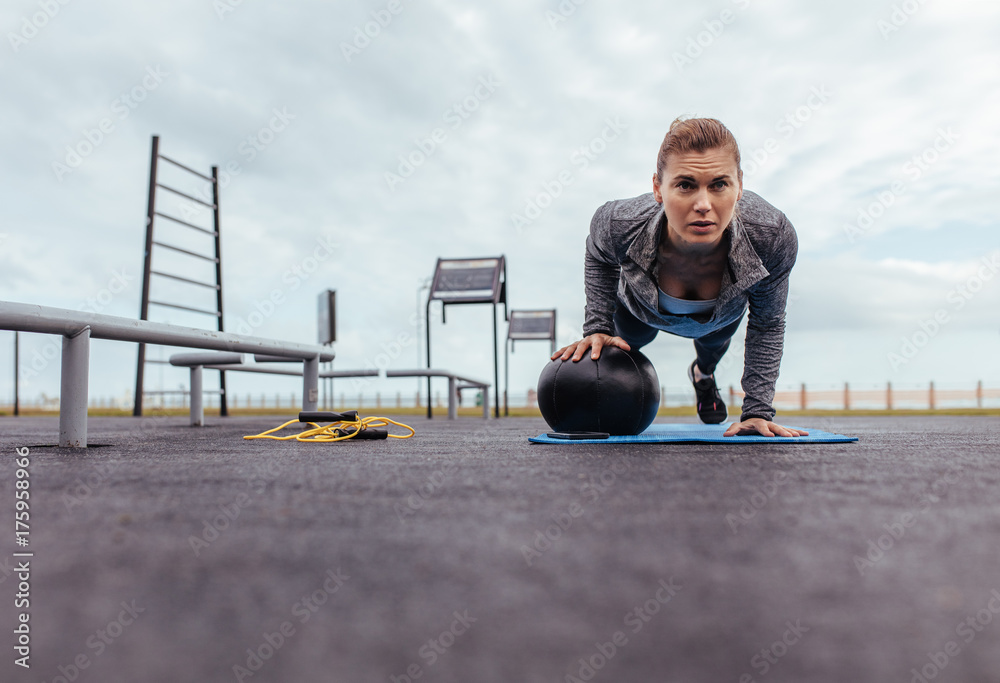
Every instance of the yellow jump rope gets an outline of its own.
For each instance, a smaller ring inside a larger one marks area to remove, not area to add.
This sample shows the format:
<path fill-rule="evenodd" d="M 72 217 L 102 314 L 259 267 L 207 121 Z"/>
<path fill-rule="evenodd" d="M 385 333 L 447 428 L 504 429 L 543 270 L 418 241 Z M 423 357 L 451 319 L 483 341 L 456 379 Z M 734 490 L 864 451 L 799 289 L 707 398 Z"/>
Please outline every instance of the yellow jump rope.
<path fill-rule="evenodd" d="M 353 439 L 372 440 L 392 438 L 403 439 L 412 437 L 416 432 L 412 427 L 385 417 L 360 417 L 357 411 L 347 411 L 343 413 L 301 411 L 297 419 L 290 420 L 279 426 L 255 435 L 245 435 L 243 439 L 295 440 L 305 442 L 327 443 Z M 275 436 L 274 434 L 295 423 L 305 423 L 313 427 L 288 436 Z M 386 429 L 378 429 L 391 423 L 410 431 L 407 435 L 390 434 Z M 320 426 L 319 422 L 331 422 L 325 426 Z"/>

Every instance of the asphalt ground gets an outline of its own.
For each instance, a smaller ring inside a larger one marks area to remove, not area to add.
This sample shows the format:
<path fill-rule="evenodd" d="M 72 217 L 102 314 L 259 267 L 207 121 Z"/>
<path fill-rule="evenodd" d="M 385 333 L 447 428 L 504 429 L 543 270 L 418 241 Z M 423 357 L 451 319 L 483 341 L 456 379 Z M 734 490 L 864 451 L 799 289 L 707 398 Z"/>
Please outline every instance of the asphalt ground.
<path fill-rule="evenodd" d="M 188 427 L 185 418 L 90 418 L 89 450 L 57 448 L 57 418 L 1 419 L 3 540 L 0 546 L 0 625 L 4 635 L 0 680 L 14 682 L 362 682 L 782 681 L 948 681 L 1000 683 L 1000 419 L 993 417 L 796 417 L 790 424 L 860 437 L 858 442 L 838 444 L 718 444 L 540 445 L 526 439 L 546 429 L 541 419 L 401 419 L 418 429 L 413 439 L 331 444 L 243 440 L 242 436 L 278 425 L 289 416 L 212 418 L 204 429 Z M 18 577 L 12 552 L 30 550 L 30 670 L 15 665 Z M 15 547 L 16 451 L 29 447 L 30 534 L 28 548 Z"/>

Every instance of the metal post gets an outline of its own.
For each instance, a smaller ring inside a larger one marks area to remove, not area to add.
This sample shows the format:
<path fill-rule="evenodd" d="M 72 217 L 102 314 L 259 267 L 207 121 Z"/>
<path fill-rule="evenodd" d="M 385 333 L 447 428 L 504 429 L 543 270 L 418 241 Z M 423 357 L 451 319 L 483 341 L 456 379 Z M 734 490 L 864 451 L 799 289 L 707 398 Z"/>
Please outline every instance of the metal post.
<path fill-rule="evenodd" d="M 551 347 L 550 356 L 555 354 L 556 348 L 557 322 L 557 311 L 553 308 L 553 336 L 551 340 Z"/>
<path fill-rule="evenodd" d="M 499 362 L 497 314 L 497 306 L 494 302 L 493 323 L 494 359 L 494 381 L 496 418 L 500 418 L 499 380 L 499 376 L 498 372 Z"/>
<path fill-rule="evenodd" d="M 452 375 L 448 377 L 448 420 L 454 420 L 457 418 L 457 411 L 458 395 L 455 377 Z"/>
<path fill-rule="evenodd" d="M 982 380 L 978 380 L 977 384 L 976 393 L 977 408 L 982 408 L 983 395 L 983 391 Z"/>
<path fill-rule="evenodd" d="M 429 295 L 425 310 L 426 357 L 427 359 L 427 370 L 431 369 L 430 331 L 430 310 L 431 298 Z M 427 418 L 432 420 L 431 378 L 428 374 L 427 381 Z"/>
<path fill-rule="evenodd" d="M 805 383 L 802 382 L 800 392 L 800 409 L 805 410 L 807 406 L 807 394 L 806 387 Z"/>
<path fill-rule="evenodd" d="M 886 400 L 887 410 L 893 410 L 893 404 L 892 389 L 891 382 L 887 382 L 886 395 Z"/>
<path fill-rule="evenodd" d="M 214 240 L 215 244 L 217 291 L 218 327 L 219 332 L 224 331 L 223 304 L 221 260 L 221 231 L 218 174 L 218 166 L 211 166 L 214 213 Z M 228 406 L 226 390 L 226 378 L 225 371 L 220 370 L 220 417 L 228 416 Z"/>
<path fill-rule="evenodd" d="M 848 382 L 845 382 L 844 387 L 844 410 L 850 410 L 850 403 L 849 386 Z"/>
<path fill-rule="evenodd" d="M 319 367 L 320 363 L 319 356 L 304 360 L 303 373 L 303 411 L 316 411 L 318 403 L 318 383 Z"/>
<path fill-rule="evenodd" d="M 60 410 L 60 434 L 59 447 L 87 448 L 87 413 L 89 370 L 89 345 L 91 328 L 87 326 L 74 336 L 64 336 L 62 344 Z"/>
<path fill-rule="evenodd" d="M 929 385 L 928 399 L 929 401 L 929 409 L 934 411 L 936 407 L 934 387 L 934 383 L 932 380 Z"/>
<path fill-rule="evenodd" d="M 147 210 L 146 233 L 144 252 L 144 269 L 141 301 L 140 320 L 148 320 L 148 313 L 151 267 L 151 256 L 153 244 L 153 233 L 157 169 L 159 136 L 153 135 L 152 140 L 149 185 Z M 138 343 L 138 353 L 135 394 L 133 412 L 133 416 L 142 416 L 143 406 L 144 373 L 145 355 L 145 343 Z"/>
<path fill-rule="evenodd" d="M 203 368 L 199 365 L 195 365 L 190 367 L 190 422 L 191 426 L 204 426 L 203 396 Z"/>
<path fill-rule="evenodd" d="M 509 415 L 508 393 L 509 387 L 509 357 L 508 350 L 513 346 L 513 341 L 508 338 L 505 341 L 505 372 L 504 405 L 504 413 L 505 417 Z"/>
<path fill-rule="evenodd" d="M 13 414 L 16 418 L 19 414 L 19 332 L 15 331 L 14 350 L 14 399 Z"/>

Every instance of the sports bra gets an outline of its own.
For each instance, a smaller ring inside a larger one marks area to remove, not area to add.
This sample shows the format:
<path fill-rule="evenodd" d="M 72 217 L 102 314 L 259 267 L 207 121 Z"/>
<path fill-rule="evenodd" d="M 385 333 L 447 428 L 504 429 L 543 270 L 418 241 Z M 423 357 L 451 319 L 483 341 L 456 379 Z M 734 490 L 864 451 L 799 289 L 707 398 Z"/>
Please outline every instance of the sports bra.
<path fill-rule="evenodd" d="M 674 297 L 664 292 L 662 289 L 658 288 L 659 298 L 659 307 L 662 312 L 678 315 L 687 315 L 712 311 L 714 309 L 716 298 L 705 300 L 689 300 Z"/>

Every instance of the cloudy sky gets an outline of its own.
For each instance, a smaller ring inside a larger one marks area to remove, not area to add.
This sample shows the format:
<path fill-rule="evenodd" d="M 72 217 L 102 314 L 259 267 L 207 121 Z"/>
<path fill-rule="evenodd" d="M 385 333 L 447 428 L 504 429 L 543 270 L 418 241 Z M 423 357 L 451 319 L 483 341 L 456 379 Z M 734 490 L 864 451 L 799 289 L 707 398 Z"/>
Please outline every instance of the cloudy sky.
<path fill-rule="evenodd" d="M 151 5 L 108 1 L 10 0 L 0 10 L 4 41 L 0 51 L 0 299 L 138 317 L 151 135 L 159 135 L 162 153 L 199 169 L 220 166 L 226 329 L 252 324 L 256 336 L 314 343 L 318 292 L 338 290 L 337 369 L 422 365 L 422 328 L 413 322 L 437 257 L 507 256 L 511 308 L 557 308 L 559 345 L 579 339 L 583 318 L 583 253 L 590 217 L 604 201 L 647 193 L 659 144 L 675 116 L 715 116 L 730 128 L 741 145 L 745 185 L 787 214 L 800 237 L 779 386 L 883 385 L 1000 386 L 1000 231 L 997 226 L 1000 88 L 1000 14 L 991 0 L 807 3 L 788 0 L 731 0 L 707 3 L 522 0 L 486 5 L 454 0 L 254 3 L 222 0 Z M 443 326 L 437 305 L 432 323 L 434 365 L 485 379 L 492 377 L 492 330 L 488 306 L 452 307 Z M 134 385 L 136 345 L 96 340 L 92 345 L 91 394 L 123 397 Z M 58 394 L 57 338 L 25 333 L 21 346 L 23 395 Z M 663 334 L 647 349 L 665 386 L 682 388 L 693 351 L 690 340 Z M 532 388 L 549 352 L 544 341 L 520 343 L 510 365 L 512 395 Z M 157 278 L 152 298 L 210 307 L 207 291 Z M 296 380 L 233 374 L 228 381 L 235 393 L 297 390 Z M 13 395 L 13 332 L 0 334 L 0 396 Z M 157 238 L 198 249 L 208 248 L 196 233 L 160 221 Z M 158 254 L 154 267 L 208 278 L 211 272 L 183 257 Z M 742 371 L 742 328 L 718 377 L 737 387 Z M 207 317 L 154 307 L 150 319 L 208 327 Z M 187 384 L 184 372 L 150 370 L 147 390 Z M 364 392 L 414 393 L 415 379 L 365 383 Z M 166 167 L 162 180 L 199 194 L 203 188 Z M 310 274 L 302 270 L 323 243 L 334 248 Z M 177 214 L 185 209 L 162 193 L 161 209 Z M 192 222 L 209 225 L 208 212 L 187 213 Z M 276 290 L 282 302 L 271 311 L 265 303 Z"/>

